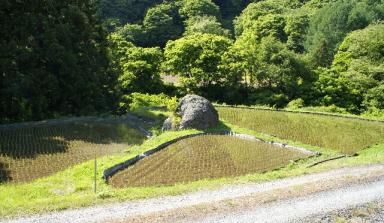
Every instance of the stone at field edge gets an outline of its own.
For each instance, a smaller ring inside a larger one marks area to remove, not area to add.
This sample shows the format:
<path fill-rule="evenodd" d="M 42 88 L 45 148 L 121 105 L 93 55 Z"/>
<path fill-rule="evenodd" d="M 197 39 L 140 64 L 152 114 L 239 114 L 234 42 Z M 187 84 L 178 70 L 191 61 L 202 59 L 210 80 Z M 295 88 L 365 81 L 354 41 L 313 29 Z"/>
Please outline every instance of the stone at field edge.
<path fill-rule="evenodd" d="M 168 117 L 164 122 L 162 127 L 162 131 L 166 131 L 174 129 L 172 127 L 172 117 Z"/>

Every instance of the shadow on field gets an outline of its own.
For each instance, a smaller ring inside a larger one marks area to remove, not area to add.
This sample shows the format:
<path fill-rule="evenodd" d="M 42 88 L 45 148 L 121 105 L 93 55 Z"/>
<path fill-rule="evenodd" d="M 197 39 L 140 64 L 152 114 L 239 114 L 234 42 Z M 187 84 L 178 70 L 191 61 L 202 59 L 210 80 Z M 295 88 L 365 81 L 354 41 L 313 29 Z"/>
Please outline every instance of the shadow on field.
<path fill-rule="evenodd" d="M 13 179 L 10 176 L 10 172 L 6 166 L 3 162 L 0 162 L 0 184 L 6 182 L 10 181 Z"/>
<path fill-rule="evenodd" d="M 26 137 L 21 135 L 20 137 L 15 137 L 15 139 L 10 143 L 5 142 L 5 144 L 1 139 L 0 146 L 0 155 L 17 159 L 29 158 L 33 158 L 37 155 L 41 154 L 45 154 L 62 153 L 67 152 L 69 143 L 63 139 L 56 138 L 51 136 L 35 137 Z"/>
<path fill-rule="evenodd" d="M 71 123 L 59 124 L 51 125 L 47 125 L 0 130 L 0 155 L 7 157 L 18 158 L 33 158 L 41 154 L 45 154 L 64 153 L 68 151 L 71 142 L 78 143 L 84 142 L 94 144 L 101 144 L 122 143 L 131 145 L 134 144 L 141 144 L 146 138 L 141 132 L 125 124 L 97 122 L 75 122 Z"/>
<path fill-rule="evenodd" d="M 231 130 L 231 128 L 224 123 L 225 122 L 219 121 L 219 124 L 216 126 L 208 129 L 204 131 L 205 133 L 216 132 L 230 132 Z"/>

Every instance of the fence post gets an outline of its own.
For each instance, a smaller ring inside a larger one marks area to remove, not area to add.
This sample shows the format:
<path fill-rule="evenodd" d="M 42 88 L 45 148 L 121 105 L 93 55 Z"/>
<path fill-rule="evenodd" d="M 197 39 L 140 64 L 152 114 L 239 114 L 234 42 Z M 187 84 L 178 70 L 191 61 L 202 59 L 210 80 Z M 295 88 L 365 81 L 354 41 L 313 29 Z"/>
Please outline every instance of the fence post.
<path fill-rule="evenodd" d="M 96 195 L 97 187 L 97 181 L 96 183 L 97 179 L 97 159 L 96 150 L 95 148 L 95 152 L 94 165 L 94 192 Z"/>

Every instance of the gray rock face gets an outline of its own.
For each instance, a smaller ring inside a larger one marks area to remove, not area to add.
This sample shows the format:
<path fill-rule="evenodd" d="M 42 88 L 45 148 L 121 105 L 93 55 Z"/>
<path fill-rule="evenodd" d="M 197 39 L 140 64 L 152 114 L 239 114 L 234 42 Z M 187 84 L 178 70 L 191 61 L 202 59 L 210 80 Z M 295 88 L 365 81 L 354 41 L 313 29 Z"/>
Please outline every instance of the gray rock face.
<path fill-rule="evenodd" d="M 218 113 L 212 104 L 206 99 L 200 96 L 196 95 L 187 95 L 181 99 L 176 111 L 177 115 L 181 116 L 181 120 L 176 129 L 187 129 L 191 128 L 200 129 L 206 129 L 217 125 L 219 121 Z M 172 119 L 168 118 L 163 125 L 163 130 L 167 130 L 175 128 L 173 123 L 172 125 Z"/>
<path fill-rule="evenodd" d="M 162 127 L 162 131 L 165 131 L 172 130 L 172 117 L 168 117 L 164 122 Z"/>
<path fill-rule="evenodd" d="M 206 129 L 217 125 L 219 121 L 218 113 L 211 103 L 206 99 L 200 96 L 194 95 L 187 95 L 182 98 L 176 111 L 176 113 L 182 117 L 179 128 L 180 129 L 194 128 L 199 129 Z"/>

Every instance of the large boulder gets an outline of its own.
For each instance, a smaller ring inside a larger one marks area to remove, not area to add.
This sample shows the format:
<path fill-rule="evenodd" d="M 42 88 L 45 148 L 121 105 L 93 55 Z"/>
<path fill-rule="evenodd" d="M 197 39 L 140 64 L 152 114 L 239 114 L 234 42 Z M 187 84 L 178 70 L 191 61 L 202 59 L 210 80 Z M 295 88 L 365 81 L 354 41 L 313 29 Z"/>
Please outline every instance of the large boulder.
<path fill-rule="evenodd" d="M 203 130 L 217 125 L 219 121 L 218 113 L 212 104 L 206 99 L 200 96 L 196 95 L 187 95 L 181 99 L 178 106 L 176 110 L 176 114 L 181 117 L 181 121 L 178 123 L 172 123 L 172 118 L 168 118 L 163 125 L 163 131 L 173 129 L 187 129 L 192 128 L 199 129 Z"/>

